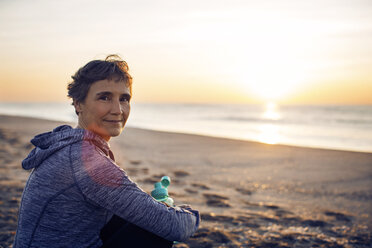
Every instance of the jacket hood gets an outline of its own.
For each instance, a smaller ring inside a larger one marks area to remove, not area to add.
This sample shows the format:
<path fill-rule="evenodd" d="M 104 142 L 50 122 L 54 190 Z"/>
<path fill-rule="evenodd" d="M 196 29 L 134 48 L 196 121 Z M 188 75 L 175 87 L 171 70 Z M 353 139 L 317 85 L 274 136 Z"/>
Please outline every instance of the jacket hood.
<path fill-rule="evenodd" d="M 53 131 L 40 134 L 34 137 L 31 142 L 35 147 L 26 158 L 22 161 L 22 167 L 26 170 L 38 167 L 43 161 L 56 152 L 61 149 L 67 146 L 80 141 L 85 140 L 90 140 L 95 145 L 99 147 L 107 156 L 112 154 L 109 147 L 108 143 L 104 139 L 90 131 L 82 129 L 77 128 L 73 128 L 67 125 L 63 125 L 54 129 Z"/>

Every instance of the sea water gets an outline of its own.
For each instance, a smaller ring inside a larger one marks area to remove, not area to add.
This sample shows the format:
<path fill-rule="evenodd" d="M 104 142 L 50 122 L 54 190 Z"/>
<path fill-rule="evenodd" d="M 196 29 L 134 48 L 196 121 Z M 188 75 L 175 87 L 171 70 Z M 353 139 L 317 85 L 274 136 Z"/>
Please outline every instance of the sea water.
<path fill-rule="evenodd" d="M 372 105 L 297 105 L 279 106 L 272 103 L 264 105 L 230 104 L 170 104 L 148 103 L 132 103 L 131 114 L 126 126 L 156 130 L 188 133 L 255 141 L 271 144 L 283 144 L 310 147 L 326 148 L 356 151 L 372 152 Z M 73 108 L 69 103 L 0 103 L 0 114 L 25 116 L 72 122 L 78 121 Z"/>

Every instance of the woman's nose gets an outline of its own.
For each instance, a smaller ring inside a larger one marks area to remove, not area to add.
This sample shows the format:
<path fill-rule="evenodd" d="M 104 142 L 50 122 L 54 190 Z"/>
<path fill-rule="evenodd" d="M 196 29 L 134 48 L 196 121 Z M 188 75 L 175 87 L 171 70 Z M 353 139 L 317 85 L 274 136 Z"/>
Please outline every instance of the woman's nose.
<path fill-rule="evenodd" d="M 122 103 L 118 100 L 114 100 L 116 101 L 113 101 L 111 111 L 114 114 L 121 114 L 123 111 L 121 104 Z"/>

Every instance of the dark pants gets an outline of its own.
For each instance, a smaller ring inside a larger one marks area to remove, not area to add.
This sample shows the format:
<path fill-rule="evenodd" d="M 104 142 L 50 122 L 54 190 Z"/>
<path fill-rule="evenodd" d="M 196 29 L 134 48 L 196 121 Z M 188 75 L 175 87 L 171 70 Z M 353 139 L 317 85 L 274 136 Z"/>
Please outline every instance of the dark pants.
<path fill-rule="evenodd" d="M 169 248 L 173 246 L 173 241 L 169 241 L 160 237 L 137 226 L 133 224 L 126 221 L 118 216 L 114 215 L 108 223 L 102 228 L 100 233 L 100 237 L 103 242 L 102 248 L 110 248 L 137 247 L 160 248 Z"/>

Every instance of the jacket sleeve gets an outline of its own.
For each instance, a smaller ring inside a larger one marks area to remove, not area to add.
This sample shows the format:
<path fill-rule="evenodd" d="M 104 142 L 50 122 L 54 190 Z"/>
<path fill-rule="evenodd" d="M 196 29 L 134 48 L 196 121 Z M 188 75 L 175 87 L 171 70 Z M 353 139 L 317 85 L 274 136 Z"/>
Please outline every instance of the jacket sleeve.
<path fill-rule="evenodd" d="M 91 201 L 130 222 L 142 228 L 168 240 L 173 241 L 183 241 L 189 238 L 198 228 L 200 219 L 198 210 L 168 207 L 163 204 L 158 202 L 137 186 L 134 182 L 130 180 L 126 173 L 111 160 L 97 151 L 95 147 L 84 141 L 74 152 L 70 154 L 74 176 L 77 184 L 84 196 Z"/>

